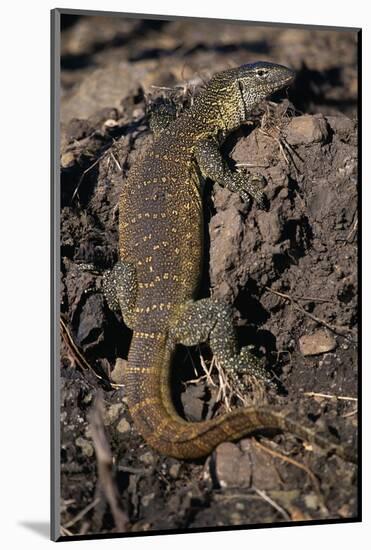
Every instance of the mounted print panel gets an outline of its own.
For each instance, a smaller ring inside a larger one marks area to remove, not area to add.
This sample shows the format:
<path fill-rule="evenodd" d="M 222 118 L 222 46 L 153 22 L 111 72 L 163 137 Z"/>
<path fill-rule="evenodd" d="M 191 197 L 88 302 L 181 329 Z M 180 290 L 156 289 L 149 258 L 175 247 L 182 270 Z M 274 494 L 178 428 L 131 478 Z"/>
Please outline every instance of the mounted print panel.
<path fill-rule="evenodd" d="M 358 224 L 360 193 L 358 182 L 358 138 L 360 30 L 235 21 L 66 10 L 52 11 L 53 62 L 52 135 L 53 291 L 52 528 L 54 541 L 337 522 L 360 521 L 358 417 L 360 390 L 358 359 Z"/>

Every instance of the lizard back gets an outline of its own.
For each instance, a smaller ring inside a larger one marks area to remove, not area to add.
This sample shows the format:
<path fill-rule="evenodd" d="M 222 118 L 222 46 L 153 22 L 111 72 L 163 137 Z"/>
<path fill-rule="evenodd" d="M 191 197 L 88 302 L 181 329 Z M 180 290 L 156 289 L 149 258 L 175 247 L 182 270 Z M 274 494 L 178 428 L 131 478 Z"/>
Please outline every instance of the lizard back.
<path fill-rule="evenodd" d="M 196 293 L 202 266 L 203 229 L 202 202 L 198 177 L 196 167 L 191 155 L 191 149 L 179 151 L 179 144 L 167 135 L 161 135 L 152 145 L 144 157 L 131 171 L 120 198 L 120 212 L 125 213 L 120 218 L 120 259 L 136 264 L 138 291 L 135 309 L 135 326 L 148 329 L 165 329 L 169 318 L 178 305 L 193 298 Z"/>

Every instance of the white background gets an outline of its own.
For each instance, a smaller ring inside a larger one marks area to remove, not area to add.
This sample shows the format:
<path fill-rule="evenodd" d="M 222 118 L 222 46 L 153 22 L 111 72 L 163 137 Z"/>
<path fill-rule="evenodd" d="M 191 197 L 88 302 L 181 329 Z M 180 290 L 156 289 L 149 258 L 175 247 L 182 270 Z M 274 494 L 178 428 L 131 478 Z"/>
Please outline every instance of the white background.
<path fill-rule="evenodd" d="M 369 26 L 370 18 L 367 14 L 367 2 L 355 0 L 344 2 L 266 0 L 262 2 L 230 0 L 218 3 L 210 0 L 166 0 L 126 2 L 109 0 L 83 0 L 57 5 L 47 0 L 25 1 L 7 1 L 1 8 L 0 86 L 1 112 L 0 120 L 1 152 L 0 184 L 1 294 L 0 319 L 2 342 L 0 357 L 1 364 L 0 501 L 0 542 L 3 548 L 39 548 L 54 544 L 48 540 L 49 500 L 49 202 L 49 9 L 60 7 L 213 17 L 251 20 L 364 27 L 364 96 L 363 115 L 365 130 L 364 151 L 370 151 L 370 46 Z M 175 545 L 182 549 L 190 545 L 242 545 L 254 549 L 307 549 L 332 547 L 337 550 L 365 547 L 365 540 L 371 539 L 370 518 L 370 438 L 363 437 L 368 459 L 364 458 L 364 524 L 299 527 L 217 533 L 197 534 L 97 541 L 70 542 L 68 548 L 102 548 L 122 546 L 132 549 L 150 548 L 154 545 L 169 549 Z M 366 152 L 364 160 L 364 177 L 363 200 L 365 216 L 363 264 L 364 268 L 364 356 L 370 358 L 370 280 L 368 239 L 370 232 L 368 209 L 371 203 L 368 156 Z M 363 378 L 364 394 L 363 420 L 366 430 L 370 433 L 370 361 L 364 360 Z"/>

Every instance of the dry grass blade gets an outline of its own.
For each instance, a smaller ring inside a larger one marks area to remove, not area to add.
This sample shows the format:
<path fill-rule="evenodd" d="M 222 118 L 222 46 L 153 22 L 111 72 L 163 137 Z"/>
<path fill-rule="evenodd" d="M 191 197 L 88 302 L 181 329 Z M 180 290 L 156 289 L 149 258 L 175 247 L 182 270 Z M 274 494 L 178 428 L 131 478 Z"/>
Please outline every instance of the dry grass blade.
<path fill-rule="evenodd" d="M 358 216 L 356 216 L 355 220 L 349 233 L 346 239 L 348 243 L 349 242 L 353 242 L 354 238 L 354 236 L 356 233 L 358 226 Z"/>
<path fill-rule="evenodd" d="M 236 168 L 242 167 L 255 168 L 266 168 L 269 166 L 267 165 L 251 163 L 237 163 L 235 164 Z"/>
<path fill-rule="evenodd" d="M 204 369 L 205 375 L 201 378 L 206 378 L 208 383 L 212 386 L 216 387 L 216 382 L 215 384 L 213 380 L 211 374 L 213 370 L 215 365 L 215 362 L 214 357 L 210 363 L 210 365 L 209 370 L 202 355 L 200 353 L 200 361 L 203 371 Z"/>
<path fill-rule="evenodd" d="M 73 533 L 69 530 L 63 526 L 61 526 L 60 529 L 60 534 L 63 536 L 73 536 Z"/>
<path fill-rule="evenodd" d="M 282 134 L 283 129 L 290 119 L 293 111 L 288 101 L 282 105 L 278 105 L 272 102 L 267 101 L 265 104 L 265 111 L 261 119 L 261 124 L 259 130 L 262 134 L 277 143 L 281 154 L 286 164 L 290 166 L 290 161 L 297 174 L 300 174 L 300 170 L 297 165 L 294 159 L 296 158 L 303 162 L 303 160 L 294 149 L 287 141 Z"/>
<path fill-rule="evenodd" d="M 101 498 L 97 497 L 88 505 L 82 510 L 73 518 L 63 526 L 64 530 L 69 528 L 79 521 L 92 509 L 100 502 L 100 499 Z"/>
<path fill-rule="evenodd" d="M 110 152 L 110 156 L 113 160 L 119 172 L 122 173 L 122 168 L 119 163 L 116 157 L 112 151 Z"/>
<path fill-rule="evenodd" d="M 195 379 L 188 381 L 188 383 L 196 383 L 201 380 L 206 379 L 208 385 L 219 389 L 215 399 L 216 403 L 222 403 L 226 411 L 229 412 L 234 408 L 234 403 L 240 402 L 243 406 L 247 406 L 253 402 L 263 401 L 265 395 L 261 384 L 254 377 L 250 376 L 248 383 L 252 391 L 246 395 L 235 385 L 233 380 L 231 380 L 227 370 L 218 363 L 214 356 L 208 365 L 200 352 L 200 364 L 205 374 Z"/>
<path fill-rule="evenodd" d="M 330 394 L 326 394 L 314 392 L 303 392 L 303 395 L 310 397 L 316 397 L 320 398 L 338 400 L 353 401 L 357 402 L 358 400 L 357 398 L 348 396 L 338 396 Z"/>
<path fill-rule="evenodd" d="M 289 521 L 292 519 L 285 509 L 283 508 L 276 502 L 270 497 L 266 494 L 266 492 L 259 489 L 253 486 L 253 490 L 264 500 L 268 503 L 281 514 L 284 518 L 285 519 Z"/>
<path fill-rule="evenodd" d="M 358 407 L 355 408 L 355 409 L 349 412 L 342 415 L 342 418 L 348 418 L 357 414 L 358 414 Z"/>

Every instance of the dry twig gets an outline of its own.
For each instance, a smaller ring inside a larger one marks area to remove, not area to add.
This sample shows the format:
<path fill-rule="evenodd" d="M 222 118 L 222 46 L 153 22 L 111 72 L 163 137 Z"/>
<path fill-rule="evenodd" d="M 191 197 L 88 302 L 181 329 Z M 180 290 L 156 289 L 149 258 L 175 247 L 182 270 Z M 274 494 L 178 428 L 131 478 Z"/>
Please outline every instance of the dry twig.
<path fill-rule="evenodd" d="M 96 377 L 100 380 L 110 384 L 112 388 L 117 389 L 123 386 L 122 384 L 118 384 L 111 381 L 99 375 L 86 359 L 79 349 L 76 345 L 69 331 L 65 322 L 60 317 L 60 324 L 62 337 L 73 359 L 80 368 L 85 369 L 91 369 Z"/>
<path fill-rule="evenodd" d="M 87 168 L 83 171 L 80 177 L 72 196 L 71 201 L 72 202 L 73 202 L 86 175 L 110 153 L 110 150 L 111 144 L 109 144 L 109 147 Z"/>
<path fill-rule="evenodd" d="M 88 505 L 82 510 L 73 518 L 62 527 L 65 529 L 67 529 L 72 526 L 79 521 L 92 509 L 99 503 L 100 499 L 101 498 L 97 497 Z"/>
<path fill-rule="evenodd" d="M 91 433 L 96 456 L 99 483 L 111 510 L 115 523 L 118 532 L 123 532 L 127 531 L 130 525 L 128 516 L 121 508 L 119 492 L 113 478 L 112 471 L 112 467 L 113 461 L 109 444 L 106 436 L 102 418 L 103 414 L 103 404 L 101 396 L 99 394 L 96 399 L 92 410 L 90 414 L 90 419 Z"/>
<path fill-rule="evenodd" d="M 85 369 L 91 368 L 94 372 L 94 370 L 91 366 L 86 360 L 76 345 L 65 323 L 61 317 L 60 319 L 60 325 L 62 337 L 73 359 L 77 364 L 80 368 Z M 95 373 L 98 377 L 100 376 Z"/>
<path fill-rule="evenodd" d="M 349 412 L 342 415 L 342 418 L 346 418 L 356 415 L 358 412 L 358 407 L 355 408 L 355 409 Z"/>
<path fill-rule="evenodd" d="M 247 395 L 238 388 L 230 378 L 227 371 L 222 367 L 214 356 L 208 365 L 200 352 L 200 364 L 205 374 L 191 380 L 187 381 L 187 384 L 196 384 L 205 379 L 208 385 L 218 389 L 217 395 L 215 399 L 215 403 L 222 403 L 226 411 L 229 412 L 234 408 L 233 400 L 238 400 L 243 406 L 247 406 L 253 402 L 262 402 L 265 396 L 263 384 L 253 376 L 249 377 L 249 383 L 252 391 Z"/>
<path fill-rule="evenodd" d="M 296 299 L 289 295 L 272 289 L 272 288 L 265 286 L 264 288 L 270 292 L 285 299 L 289 301 L 294 308 L 310 318 L 314 321 L 324 326 L 334 333 L 339 335 L 345 338 L 350 342 L 355 343 L 354 339 L 348 336 L 348 334 L 353 334 L 352 330 L 348 328 L 330 324 L 324 320 L 317 317 L 311 313 L 307 311 L 298 303 Z"/>

